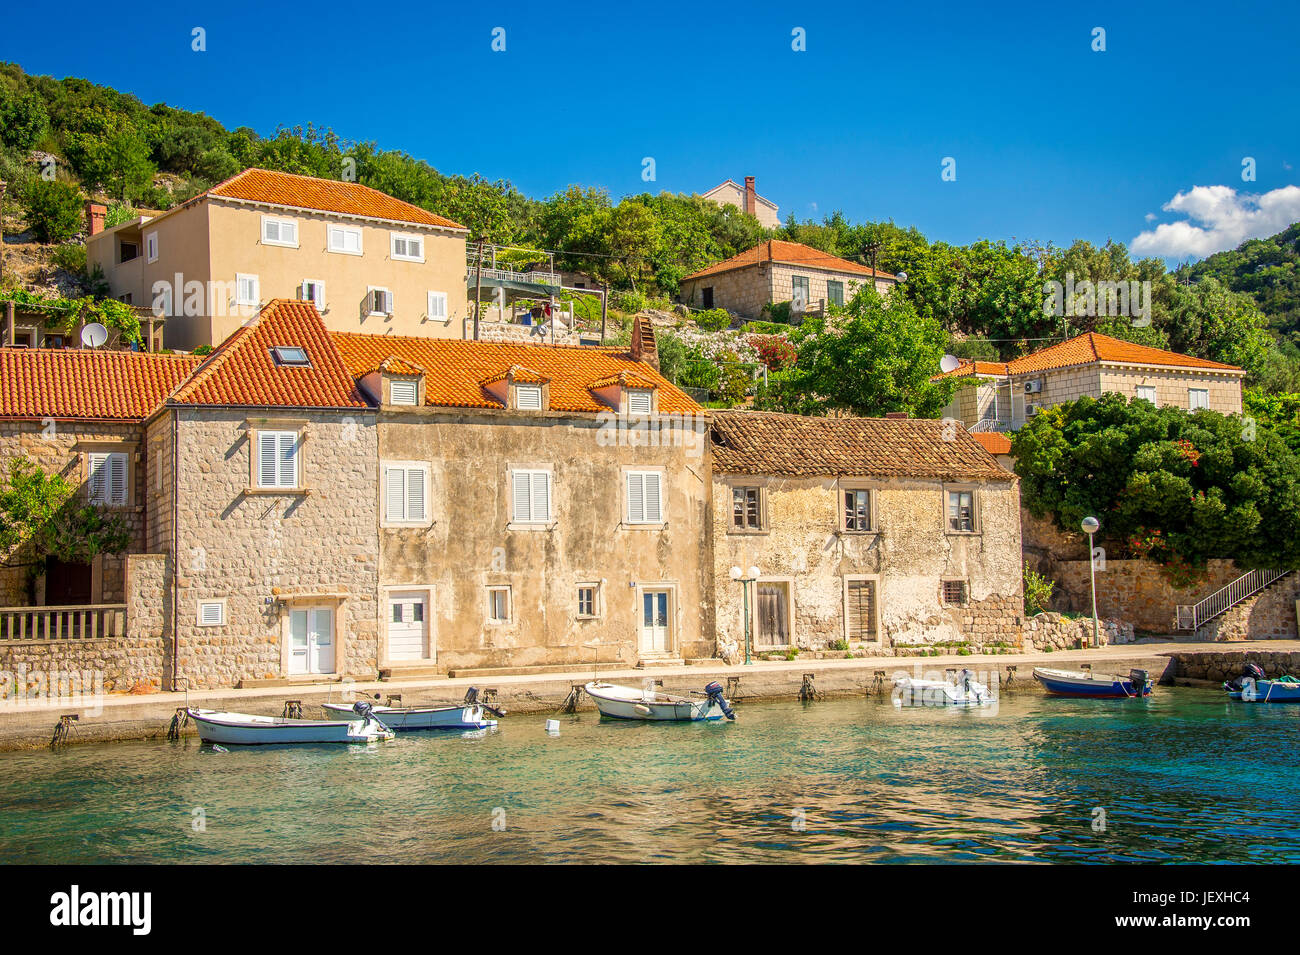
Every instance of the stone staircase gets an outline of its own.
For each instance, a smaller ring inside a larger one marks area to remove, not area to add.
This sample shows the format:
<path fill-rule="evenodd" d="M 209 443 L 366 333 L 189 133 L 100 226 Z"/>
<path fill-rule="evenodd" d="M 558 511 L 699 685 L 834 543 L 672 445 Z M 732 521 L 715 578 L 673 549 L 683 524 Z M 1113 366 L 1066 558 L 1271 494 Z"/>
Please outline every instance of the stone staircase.
<path fill-rule="evenodd" d="M 1292 575 L 1292 570 L 1257 569 L 1249 571 L 1192 605 L 1182 605 L 1177 608 L 1176 621 L 1178 631 L 1200 634 L 1205 631 L 1204 638 L 1215 640 L 1248 639 L 1247 635 L 1256 636 L 1261 627 L 1276 632 L 1277 636 L 1294 635 L 1296 627 L 1295 586 L 1288 587 L 1285 595 L 1272 594 L 1279 598 L 1264 602 L 1259 599 L 1279 581 Z M 1252 619 L 1263 603 L 1268 617 L 1276 619 L 1256 621 Z"/>

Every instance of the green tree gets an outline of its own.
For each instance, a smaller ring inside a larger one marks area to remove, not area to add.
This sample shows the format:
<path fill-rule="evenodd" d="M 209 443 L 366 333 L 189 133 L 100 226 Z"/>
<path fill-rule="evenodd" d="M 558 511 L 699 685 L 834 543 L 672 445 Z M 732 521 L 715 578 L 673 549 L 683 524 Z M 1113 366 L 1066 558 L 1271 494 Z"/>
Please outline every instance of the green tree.
<path fill-rule="evenodd" d="M 28 223 L 38 241 L 44 243 L 57 243 L 67 241 L 81 229 L 83 221 L 83 197 L 76 187 L 64 181 L 36 178 L 30 181 L 26 190 L 25 207 Z"/>
<path fill-rule="evenodd" d="M 9 560 L 18 559 L 41 567 L 52 558 L 68 562 L 88 562 L 98 555 L 122 553 L 130 544 L 130 534 L 121 518 L 112 512 L 81 500 L 72 485 L 59 474 L 48 474 L 26 457 L 18 457 L 11 462 L 7 481 L 0 489 L 0 552 Z"/>

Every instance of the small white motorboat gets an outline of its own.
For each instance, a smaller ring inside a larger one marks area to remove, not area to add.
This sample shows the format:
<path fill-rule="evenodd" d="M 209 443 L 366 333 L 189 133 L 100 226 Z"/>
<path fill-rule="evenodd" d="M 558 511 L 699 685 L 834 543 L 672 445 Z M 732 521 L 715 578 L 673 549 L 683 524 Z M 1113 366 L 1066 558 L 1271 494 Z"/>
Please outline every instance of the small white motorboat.
<path fill-rule="evenodd" d="M 978 706 L 996 702 L 996 698 L 985 685 L 975 680 L 972 671 L 964 669 L 952 680 L 933 680 L 902 676 L 896 677 L 894 681 L 895 691 L 892 696 L 894 705 L 933 705 Z"/>
<path fill-rule="evenodd" d="M 584 690 L 594 701 L 602 717 L 625 720 L 652 721 L 696 721 L 735 720 L 734 712 L 723 694 L 723 687 L 715 681 L 707 684 L 702 698 L 675 696 L 650 687 L 644 689 L 594 681 L 585 684 Z"/>
<path fill-rule="evenodd" d="M 447 729 L 477 730 L 497 726 L 497 720 L 485 719 L 482 705 L 438 704 L 437 705 L 402 707 L 375 705 L 372 712 L 387 728 L 397 732 L 422 730 Z M 344 703 L 321 703 L 329 720 L 355 720 L 351 705 Z"/>
<path fill-rule="evenodd" d="M 367 703 L 355 704 L 355 718 L 349 721 L 333 720 L 313 720 L 253 715 L 204 709 L 186 708 L 187 717 L 195 722 L 202 742 L 226 745 L 263 745 L 337 743 L 353 744 L 392 740 L 395 734 L 376 719 Z"/>

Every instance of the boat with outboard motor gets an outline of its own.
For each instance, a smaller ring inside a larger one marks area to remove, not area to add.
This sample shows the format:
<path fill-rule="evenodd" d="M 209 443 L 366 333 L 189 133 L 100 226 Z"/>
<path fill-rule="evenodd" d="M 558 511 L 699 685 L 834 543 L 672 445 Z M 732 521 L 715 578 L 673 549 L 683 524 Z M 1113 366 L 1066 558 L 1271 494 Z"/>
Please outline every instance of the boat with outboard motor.
<path fill-rule="evenodd" d="M 1282 703 L 1300 703 L 1300 680 L 1288 674 L 1275 679 L 1268 679 L 1263 670 L 1256 663 L 1246 663 L 1241 675 L 1223 684 L 1223 689 L 1227 691 L 1230 699 L 1245 702 Z"/>
<path fill-rule="evenodd" d="M 195 722 L 202 742 L 226 745 L 267 745 L 333 743 L 369 743 L 393 739 L 395 734 L 376 717 L 369 703 L 362 701 L 353 705 L 354 718 L 348 721 L 336 720 L 314 720 L 265 716 L 192 708 L 186 708 L 187 718 Z"/>
<path fill-rule="evenodd" d="M 477 687 L 469 687 L 463 701 L 459 703 L 433 703 L 408 707 L 372 704 L 372 712 L 388 729 L 398 732 L 429 730 L 481 730 L 497 726 L 497 719 L 485 719 L 485 711 L 504 718 L 505 710 L 482 701 Z M 354 720 L 354 704 L 340 703 L 323 703 L 322 707 L 330 720 Z"/>
<path fill-rule="evenodd" d="M 996 698 L 986 685 L 975 680 L 973 672 L 964 668 L 951 680 L 937 680 L 903 676 L 897 676 L 894 680 L 895 691 L 892 696 L 894 705 L 932 705 L 979 706 L 996 702 Z"/>
<path fill-rule="evenodd" d="M 722 686 L 715 681 L 708 684 L 703 692 L 703 700 L 697 692 L 694 698 L 671 695 L 651 686 L 643 689 L 596 681 L 585 684 L 584 689 L 594 702 L 602 717 L 613 719 L 645 721 L 700 721 L 735 720 L 735 713 L 724 695 Z"/>
<path fill-rule="evenodd" d="M 1154 686 L 1147 670 L 1132 668 L 1127 678 L 1102 674 L 1094 674 L 1090 671 L 1071 671 L 1058 669 L 1035 667 L 1032 675 L 1050 693 L 1054 695 L 1084 698 L 1135 698 L 1150 695 Z"/>

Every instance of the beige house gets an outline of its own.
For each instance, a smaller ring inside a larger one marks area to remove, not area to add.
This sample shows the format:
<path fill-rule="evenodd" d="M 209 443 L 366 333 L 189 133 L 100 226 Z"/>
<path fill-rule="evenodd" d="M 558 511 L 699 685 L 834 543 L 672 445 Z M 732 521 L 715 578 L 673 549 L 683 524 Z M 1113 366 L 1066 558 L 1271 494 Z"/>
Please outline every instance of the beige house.
<path fill-rule="evenodd" d="M 940 420 L 816 418 L 760 412 L 726 411 L 713 413 L 713 555 L 717 637 L 720 649 L 743 648 L 747 605 L 754 649 L 823 648 L 841 641 L 865 653 L 885 653 L 896 648 L 941 643 L 991 643 L 1017 640 L 1023 612 L 1018 478 L 1001 467 L 964 429 L 948 430 Z"/>
<path fill-rule="evenodd" d="M 1132 399 L 1143 398 L 1158 406 L 1172 406 L 1192 411 L 1204 408 L 1226 414 L 1242 413 L 1242 383 L 1246 372 L 1238 367 L 1123 341 L 1092 331 L 1009 362 L 967 361 L 942 377 L 957 378 L 960 384 L 945 414 L 974 431 L 1015 431 L 1040 409 L 1086 396 L 1097 398 L 1106 393 L 1117 393 Z"/>
<path fill-rule="evenodd" d="M 743 212 L 754 216 L 765 229 L 777 229 L 780 225 L 779 208 L 777 204 L 757 194 L 754 176 L 746 176 L 743 188 L 730 178 L 701 195 L 700 197 L 721 206 L 732 205 Z"/>
<path fill-rule="evenodd" d="M 871 283 L 883 295 L 898 282 L 898 277 L 873 270 L 866 266 L 836 257 L 803 244 L 773 239 L 682 279 L 679 300 L 696 309 L 724 308 L 747 319 L 760 319 L 764 305 L 783 302 L 801 303 L 800 311 L 817 311 L 828 305 L 843 305 L 851 299 L 859 287 Z"/>
<path fill-rule="evenodd" d="M 180 349 L 219 344 L 273 298 L 288 298 L 314 302 L 330 330 L 430 337 L 461 337 L 467 313 L 465 229 L 450 220 L 362 185 L 250 168 L 169 211 L 142 216 L 105 230 L 103 206 L 91 204 L 88 211 L 87 265 L 101 267 L 114 297 L 135 305 L 147 305 L 164 317 L 166 346 Z"/>

